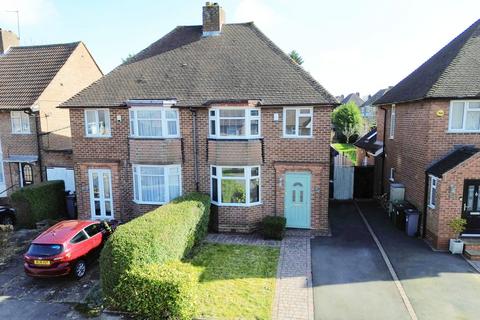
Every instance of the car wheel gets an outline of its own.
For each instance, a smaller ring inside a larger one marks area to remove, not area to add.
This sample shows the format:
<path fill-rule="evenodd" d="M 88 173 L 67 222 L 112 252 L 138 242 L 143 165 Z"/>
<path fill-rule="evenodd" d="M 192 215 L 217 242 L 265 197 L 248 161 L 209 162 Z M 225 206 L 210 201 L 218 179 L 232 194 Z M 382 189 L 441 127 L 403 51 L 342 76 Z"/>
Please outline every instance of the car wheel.
<path fill-rule="evenodd" d="M 1 220 L 1 224 L 6 225 L 13 225 L 14 223 L 14 221 L 12 217 L 10 216 L 3 216 Z"/>
<path fill-rule="evenodd" d="M 86 264 L 87 263 L 83 260 L 78 260 L 75 264 L 73 270 L 73 275 L 76 279 L 80 279 L 85 275 L 87 267 Z"/>

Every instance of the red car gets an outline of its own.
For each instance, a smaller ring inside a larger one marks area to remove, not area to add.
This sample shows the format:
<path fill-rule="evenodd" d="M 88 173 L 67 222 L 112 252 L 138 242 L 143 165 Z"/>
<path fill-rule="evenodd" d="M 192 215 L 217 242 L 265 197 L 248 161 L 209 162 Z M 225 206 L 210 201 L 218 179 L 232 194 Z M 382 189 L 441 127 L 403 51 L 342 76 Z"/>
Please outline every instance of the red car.
<path fill-rule="evenodd" d="M 45 277 L 62 276 L 72 274 L 75 278 L 80 279 L 85 275 L 87 267 L 87 260 L 94 254 L 99 252 L 105 240 L 112 233 L 112 228 L 105 222 L 82 220 L 66 220 L 58 223 L 44 232 L 33 241 L 24 257 L 24 269 L 27 275 L 34 277 Z"/>

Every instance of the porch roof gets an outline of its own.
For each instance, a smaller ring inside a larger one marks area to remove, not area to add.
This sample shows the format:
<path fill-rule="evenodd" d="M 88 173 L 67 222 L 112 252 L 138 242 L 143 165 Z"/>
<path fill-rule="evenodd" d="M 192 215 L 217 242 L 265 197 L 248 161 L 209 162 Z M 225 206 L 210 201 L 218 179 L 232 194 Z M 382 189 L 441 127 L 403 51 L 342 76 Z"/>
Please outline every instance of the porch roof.
<path fill-rule="evenodd" d="M 426 172 L 436 177 L 441 178 L 443 174 L 449 171 L 468 159 L 480 151 L 480 149 L 470 146 L 463 146 L 455 149 L 444 157 L 431 165 L 431 166 L 427 168 Z"/>

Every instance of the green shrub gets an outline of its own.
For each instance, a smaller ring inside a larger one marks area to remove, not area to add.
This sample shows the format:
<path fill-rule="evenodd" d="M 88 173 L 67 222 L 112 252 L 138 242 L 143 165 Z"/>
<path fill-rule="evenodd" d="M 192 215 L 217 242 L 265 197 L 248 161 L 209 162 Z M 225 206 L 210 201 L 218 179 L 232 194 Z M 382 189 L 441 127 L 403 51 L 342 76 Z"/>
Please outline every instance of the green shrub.
<path fill-rule="evenodd" d="M 22 188 L 12 193 L 11 198 L 13 207 L 17 209 L 17 225 L 29 228 L 34 228 L 37 222 L 47 219 L 56 219 L 66 214 L 65 191 L 64 182 L 59 180 L 60 181 L 49 181 L 36 184 Z"/>
<path fill-rule="evenodd" d="M 283 239 L 284 233 L 285 233 L 286 223 L 286 219 L 285 217 L 275 216 L 268 216 L 263 219 L 262 224 L 262 229 L 263 235 L 265 239 L 272 239 L 279 240 Z"/>
<path fill-rule="evenodd" d="M 128 302 L 132 298 L 129 293 L 135 294 L 129 283 L 133 281 L 126 274 L 137 268 L 145 267 L 152 264 L 160 266 L 168 262 L 180 260 L 189 254 L 192 248 L 204 238 L 207 232 L 210 207 L 210 198 L 206 195 L 194 193 L 177 199 L 118 227 L 106 243 L 101 253 L 100 264 L 102 289 L 108 302 L 115 307 L 120 309 L 129 304 L 129 311 L 135 311 L 134 306 Z M 154 305 L 149 306 L 158 311 L 158 307 Z M 152 297 L 144 297 L 148 303 Z M 138 312 L 144 312 L 143 306 Z"/>
<path fill-rule="evenodd" d="M 126 311 L 133 312 L 149 319 L 192 319 L 194 312 L 195 289 L 196 283 L 195 273 L 191 264 L 185 264 L 179 261 L 173 261 L 162 265 L 156 264 L 152 264 L 145 266 L 135 266 L 126 272 L 122 277 L 122 286 L 118 287 L 117 294 L 129 298 L 123 300 L 121 307 Z"/>

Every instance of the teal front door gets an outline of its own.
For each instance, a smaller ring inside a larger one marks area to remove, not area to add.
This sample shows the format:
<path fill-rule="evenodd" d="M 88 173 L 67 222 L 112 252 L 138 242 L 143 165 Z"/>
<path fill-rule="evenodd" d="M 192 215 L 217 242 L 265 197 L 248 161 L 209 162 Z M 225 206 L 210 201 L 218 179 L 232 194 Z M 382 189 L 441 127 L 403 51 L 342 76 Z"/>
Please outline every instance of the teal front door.
<path fill-rule="evenodd" d="M 287 222 L 287 227 L 296 228 L 310 228 L 311 193 L 311 175 L 308 173 L 299 173 L 286 173 L 285 184 L 285 215 Z"/>

